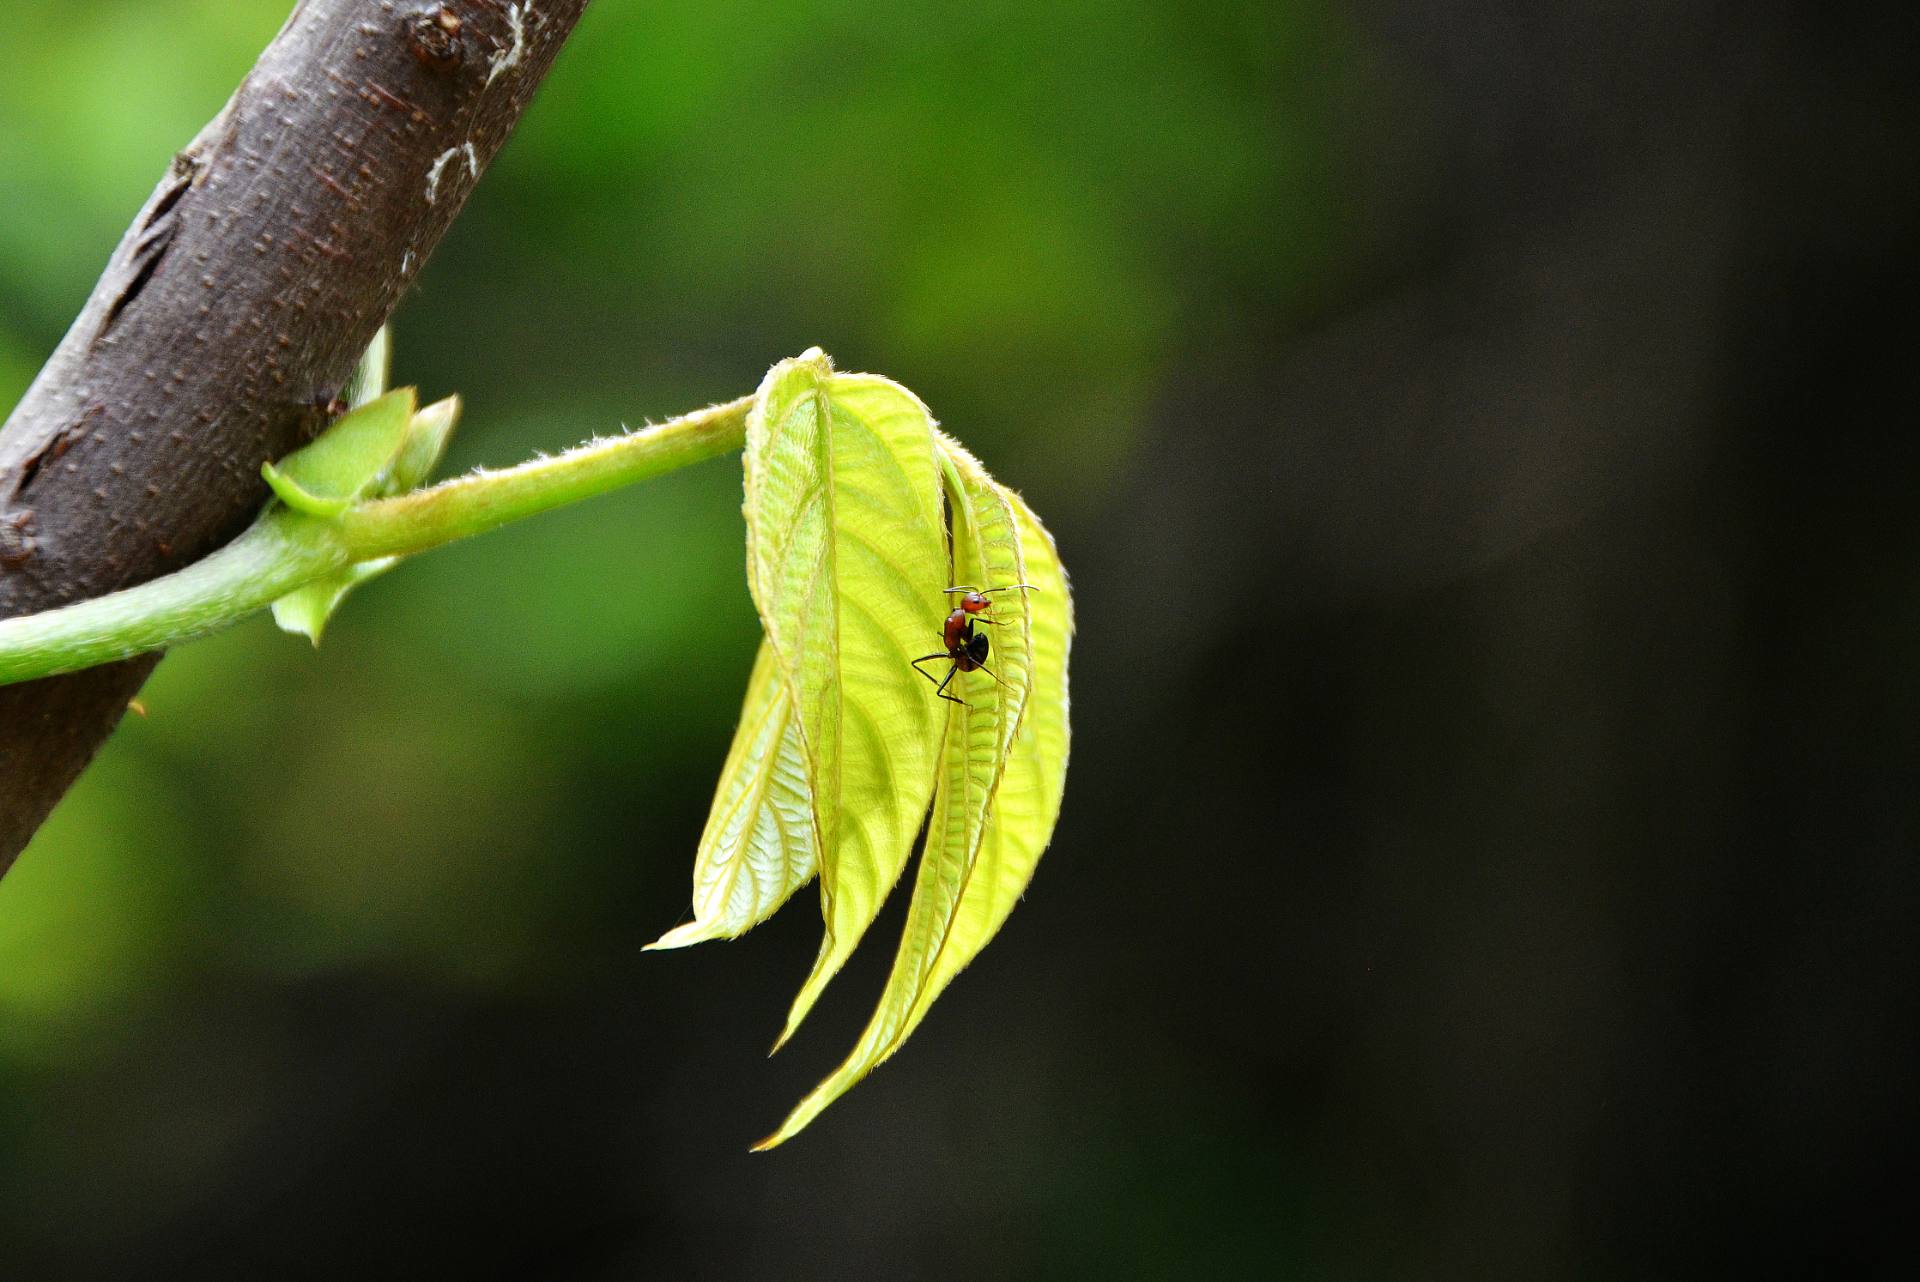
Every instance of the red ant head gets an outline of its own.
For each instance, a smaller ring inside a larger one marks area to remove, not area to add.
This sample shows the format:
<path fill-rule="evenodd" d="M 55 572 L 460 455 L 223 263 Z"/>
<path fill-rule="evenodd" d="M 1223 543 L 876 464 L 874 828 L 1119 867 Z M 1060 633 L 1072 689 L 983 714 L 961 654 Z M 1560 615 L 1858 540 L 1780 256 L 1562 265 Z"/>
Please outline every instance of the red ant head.
<path fill-rule="evenodd" d="M 969 613 L 979 613 L 990 607 L 992 603 L 988 598 L 977 591 L 970 591 L 962 598 L 961 607 Z"/>

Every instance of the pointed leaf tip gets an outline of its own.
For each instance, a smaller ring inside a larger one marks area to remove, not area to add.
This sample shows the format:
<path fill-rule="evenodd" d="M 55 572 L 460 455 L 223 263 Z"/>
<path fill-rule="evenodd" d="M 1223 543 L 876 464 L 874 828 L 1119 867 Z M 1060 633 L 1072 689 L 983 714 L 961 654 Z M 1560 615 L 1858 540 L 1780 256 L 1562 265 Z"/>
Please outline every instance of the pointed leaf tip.
<path fill-rule="evenodd" d="M 714 937 L 710 925 L 697 922 L 692 922 L 673 928 L 654 941 L 642 946 L 641 951 L 664 951 L 682 948 Z"/>
<path fill-rule="evenodd" d="M 736 937 L 770 916 L 815 875 L 818 867 L 811 815 L 812 799 L 793 701 L 780 677 L 770 646 L 763 640 L 750 677 L 741 715 L 697 850 L 693 875 L 693 921 L 671 930 L 650 948 L 678 948 L 711 939 Z"/>

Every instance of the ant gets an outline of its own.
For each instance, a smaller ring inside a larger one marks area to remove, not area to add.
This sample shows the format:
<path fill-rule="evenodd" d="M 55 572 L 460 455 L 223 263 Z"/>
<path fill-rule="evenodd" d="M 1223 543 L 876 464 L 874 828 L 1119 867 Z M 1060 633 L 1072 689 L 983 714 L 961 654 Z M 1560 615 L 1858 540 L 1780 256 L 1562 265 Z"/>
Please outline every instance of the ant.
<path fill-rule="evenodd" d="M 917 672 L 933 682 L 933 676 L 917 665 L 925 662 L 946 658 L 953 664 L 945 678 L 937 682 L 936 694 L 940 698 L 966 706 L 965 701 L 945 692 L 956 673 L 979 669 L 1002 685 L 1006 685 L 985 663 L 990 647 L 988 634 L 975 632 L 974 625 L 978 623 L 1000 626 L 1002 622 L 983 616 L 993 603 L 989 598 L 992 593 L 1016 589 L 1037 590 L 1032 585 L 1015 584 L 982 590 L 966 586 L 951 587 L 943 590 L 947 594 L 962 594 L 959 604 L 948 616 L 943 626 L 944 650 L 910 661 Z"/>

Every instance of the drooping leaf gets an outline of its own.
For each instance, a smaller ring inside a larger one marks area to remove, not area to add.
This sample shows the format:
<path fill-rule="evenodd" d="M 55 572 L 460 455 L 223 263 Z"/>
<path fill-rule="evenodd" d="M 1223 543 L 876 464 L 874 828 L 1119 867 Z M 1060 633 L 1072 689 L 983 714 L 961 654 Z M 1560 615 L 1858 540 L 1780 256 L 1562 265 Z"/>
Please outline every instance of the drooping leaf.
<path fill-rule="evenodd" d="M 337 420 L 312 443 L 274 463 L 262 464 L 262 473 L 281 500 L 295 510 L 322 517 L 336 517 L 368 493 L 383 478 L 404 443 L 417 406 L 412 388 L 394 389 Z"/>
<path fill-rule="evenodd" d="M 985 833 L 961 894 L 955 916 L 907 1023 L 895 1039 L 895 1049 L 916 1029 L 934 1000 L 999 931 L 1026 888 L 1055 828 L 1061 807 L 1070 746 L 1068 667 L 1074 624 L 1070 587 L 1053 539 L 1019 495 L 1006 490 L 1020 532 L 1025 574 L 1036 590 L 1029 600 L 1033 663 L 1031 693 L 1019 733 L 993 801 Z"/>
<path fill-rule="evenodd" d="M 859 941 L 903 868 L 932 791 L 938 736 L 934 701 L 915 691 L 909 660 L 937 647 L 945 555 L 931 417 L 918 399 L 888 379 L 835 373 L 817 349 L 771 370 L 749 415 L 746 434 L 746 505 L 749 584 L 783 679 L 792 692 L 811 786 L 814 837 L 819 856 L 825 938 L 814 967 L 793 1004 L 781 1041 L 790 1036 Z"/>
<path fill-rule="evenodd" d="M 1031 604 L 1020 533 L 1009 494 L 958 441 L 937 433 L 952 519 L 952 566 L 956 584 L 992 592 L 992 607 L 977 626 L 989 636 L 988 672 L 964 674 L 966 709 L 951 705 L 950 740 L 954 730 L 964 727 L 968 767 L 965 781 L 950 773 L 944 781 L 957 788 L 963 781 L 968 792 L 955 818 L 965 825 L 957 833 L 969 858 L 979 839 L 979 829 L 1025 713 L 1032 675 Z"/>
<path fill-rule="evenodd" d="M 697 852 L 693 878 L 694 920 L 666 933 L 648 949 L 675 948 L 711 939 L 736 937 L 770 916 L 817 872 L 810 794 L 793 700 L 778 671 L 771 647 L 763 640 L 750 679 L 739 724 Z"/>
<path fill-rule="evenodd" d="M 1029 697 L 1034 670 L 1027 591 L 1005 590 L 994 594 L 993 623 L 976 623 L 991 637 L 987 671 L 961 673 L 950 687 L 965 703 L 941 702 L 947 716 L 937 789 L 908 917 L 890 977 L 874 1014 L 851 1055 L 795 1108 L 778 1131 L 755 1147 L 763 1149 L 785 1142 L 896 1050 L 907 1035 L 953 929 L 983 843 L 983 838 Z M 958 443 L 939 437 L 951 519 L 953 576 L 963 584 L 984 589 L 1026 583 L 1021 531 L 1009 496 Z M 975 953 L 986 941 L 984 936 L 970 946 Z"/>

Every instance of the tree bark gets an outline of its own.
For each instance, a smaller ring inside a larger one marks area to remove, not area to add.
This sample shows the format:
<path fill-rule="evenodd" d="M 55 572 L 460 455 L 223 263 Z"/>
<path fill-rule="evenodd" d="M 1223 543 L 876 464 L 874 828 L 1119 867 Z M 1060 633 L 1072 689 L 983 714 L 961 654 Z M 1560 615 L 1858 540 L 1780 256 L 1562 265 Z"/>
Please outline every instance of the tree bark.
<path fill-rule="evenodd" d="M 0 432 L 0 617 L 31 613 L 135 584 L 200 558 L 240 532 L 268 496 L 258 468 L 313 438 L 367 343 L 418 273 L 525 108 L 588 0 L 299 0 L 286 24 L 218 116 L 179 154 L 123 239 L 72 328 Z M 2 874 L 117 724 L 158 655 L 0 690 L 0 870 Z"/>

